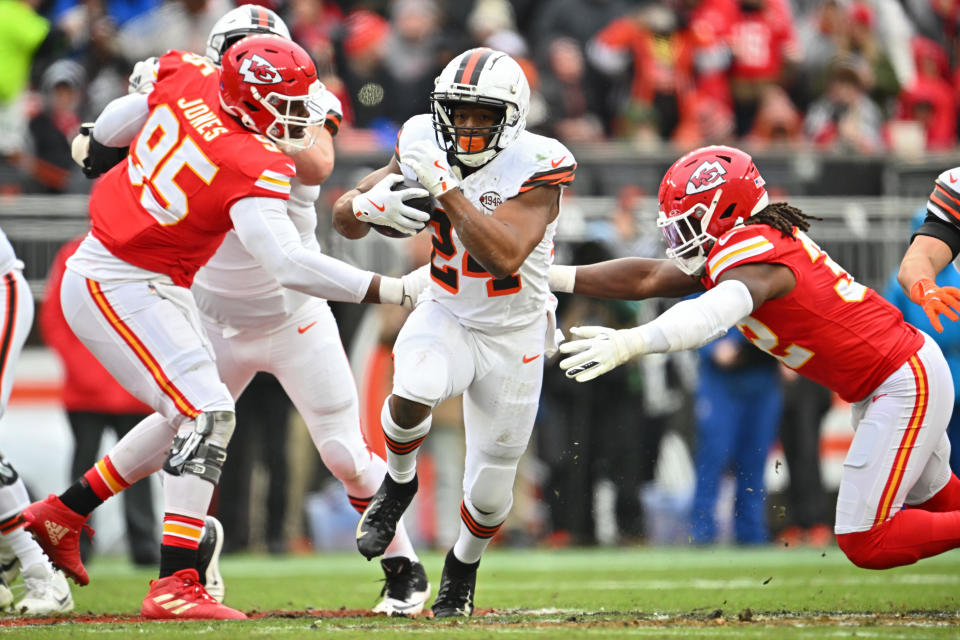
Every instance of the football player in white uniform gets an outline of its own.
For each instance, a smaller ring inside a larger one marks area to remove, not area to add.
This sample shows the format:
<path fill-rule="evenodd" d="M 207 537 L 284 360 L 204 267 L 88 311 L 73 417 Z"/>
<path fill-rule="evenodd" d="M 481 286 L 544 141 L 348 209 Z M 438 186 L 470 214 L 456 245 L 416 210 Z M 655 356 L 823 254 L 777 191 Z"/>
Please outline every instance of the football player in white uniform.
<path fill-rule="evenodd" d="M 466 452 L 460 534 L 445 560 L 440 587 L 432 608 L 435 617 L 471 616 L 477 570 L 481 555 L 510 512 L 517 465 L 530 439 L 541 388 L 544 354 L 555 349 L 555 300 L 548 288 L 547 279 L 563 188 L 573 180 L 576 164 L 572 153 L 558 141 L 524 131 L 530 91 L 521 67 L 506 53 L 479 47 L 456 56 L 437 77 L 431 98 L 432 114 L 417 115 L 406 122 L 399 135 L 395 157 L 340 198 L 334 206 L 335 228 L 348 238 L 363 237 L 370 227 L 357 217 L 371 206 L 383 211 L 390 207 L 378 198 L 397 173 L 419 181 L 434 197 L 438 207 L 431 221 L 433 234 L 430 281 L 394 344 L 395 372 L 392 392 L 382 409 L 382 424 L 387 445 L 388 475 L 363 515 L 357 529 L 358 549 L 369 559 L 383 554 L 417 489 L 416 455 L 430 429 L 432 409 L 445 399 L 463 394 Z"/>
<path fill-rule="evenodd" d="M 12 611 L 20 615 L 48 615 L 73 611 L 74 604 L 68 584 L 63 574 L 54 568 L 40 546 L 23 527 L 24 521 L 19 512 L 30 502 L 24 481 L 8 460 L 0 453 L 0 609 Z M 4 232 L 0 230 L 0 317 L 0 344 L 0 418 L 5 412 L 14 382 L 14 369 L 33 322 L 34 314 L 34 301 L 28 284 L 22 273 L 24 265 L 16 256 L 13 248 Z M 7 586 L 21 573 L 25 589 L 22 598 L 13 606 L 14 595 Z"/>
<path fill-rule="evenodd" d="M 368 449 L 361 434 L 357 393 L 335 320 L 325 300 L 286 288 L 250 254 L 234 231 L 229 232 L 213 257 L 198 271 L 191 289 L 201 314 L 202 325 L 214 351 L 219 376 L 236 400 L 256 373 L 263 370 L 276 376 L 302 416 L 324 464 L 343 484 L 354 507 L 361 513 L 384 478 L 387 463 Z M 324 89 L 312 107 L 326 115 L 313 146 L 303 151 L 287 150 L 296 163 L 298 177 L 292 180 L 287 212 L 297 229 L 303 247 L 315 253 L 322 252 L 316 237 L 318 185 L 332 172 L 334 156 L 332 137 L 338 130 L 341 114 L 340 100 Z M 152 415 L 130 432 L 95 467 L 96 473 L 118 476 L 104 485 L 119 491 L 160 468 L 178 428 L 159 414 Z M 399 529 L 382 562 L 385 578 L 382 601 L 375 606 L 375 612 L 413 614 L 421 612 L 430 590 L 427 578 L 405 530 Z M 244 5 L 228 12 L 215 24 L 208 38 L 207 57 L 218 64 L 225 49 L 250 34 L 269 33 L 289 39 L 288 29 L 276 13 L 256 5 Z M 46 499 L 48 509 L 82 505 L 82 517 L 104 501 L 82 478 L 61 497 Z M 215 558 L 201 558 L 200 574 L 209 594 L 223 602 L 225 587 Z M 156 60 L 150 59 L 137 64 L 130 80 L 130 92 L 149 93 L 156 78 Z M 218 523 L 208 516 L 201 548 L 210 536 L 221 536 Z M 407 289 L 420 288 L 421 284 L 411 285 L 408 277 Z M 388 285 L 400 284 L 388 279 Z"/>

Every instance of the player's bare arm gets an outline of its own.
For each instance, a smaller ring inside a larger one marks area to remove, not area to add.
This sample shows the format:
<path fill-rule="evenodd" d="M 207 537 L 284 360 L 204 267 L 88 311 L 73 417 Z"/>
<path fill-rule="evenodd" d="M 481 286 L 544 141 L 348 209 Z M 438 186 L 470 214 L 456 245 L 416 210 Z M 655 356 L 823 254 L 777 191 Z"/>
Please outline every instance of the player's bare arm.
<path fill-rule="evenodd" d="M 323 183 L 333 171 L 335 156 L 332 136 L 326 128 L 322 127 L 311 127 L 310 135 L 316 135 L 314 144 L 307 149 L 290 154 L 296 167 L 297 179 L 304 185 L 318 185 Z"/>
<path fill-rule="evenodd" d="M 569 292 L 593 297 L 629 300 L 640 300 L 655 297 L 680 297 L 704 290 L 697 278 L 685 274 L 669 260 L 636 257 L 617 259 L 590 265 L 568 266 L 555 265 L 550 268 L 551 288 L 556 291 Z"/>
<path fill-rule="evenodd" d="M 952 260 L 952 251 L 947 243 L 936 237 L 925 235 L 916 235 L 908 248 L 901 262 L 898 273 L 898 281 L 902 288 L 909 294 L 911 288 L 919 279 L 925 279 L 935 280 L 938 273 L 945 268 Z"/>
<path fill-rule="evenodd" d="M 717 280 L 718 284 L 730 280 L 736 280 L 745 285 L 753 301 L 753 309 L 757 308 L 768 300 L 782 297 L 790 293 L 796 285 L 796 279 L 792 271 L 786 265 L 771 263 L 752 263 L 731 268 L 723 273 Z"/>
<path fill-rule="evenodd" d="M 898 274 L 898 282 L 913 302 L 922 307 L 934 328 L 939 332 L 943 330 L 940 314 L 944 315 L 952 321 L 958 321 L 960 309 L 960 289 L 951 286 L 941 287 L 936 284 L 936 277 L 954 258 L 954 247 L 950 244 L 957 241 L 957 229 L 930 214 L 913 239 L 901 262 Z"/>
<path fill-rule="evenodd" d="M 546 226 L 556 218 L 559 212 L 560 187 L 554 186 L 544 186 L 522 193 L 502 204 L 489 216 L 480 212 L 470 203 L 459 189 L 449 191 L 438 199 L 462 242 L 476 260 L 492 275 L 497 278 L 507 277 L 514 273 L 542 239 L 546 230 Z"/>

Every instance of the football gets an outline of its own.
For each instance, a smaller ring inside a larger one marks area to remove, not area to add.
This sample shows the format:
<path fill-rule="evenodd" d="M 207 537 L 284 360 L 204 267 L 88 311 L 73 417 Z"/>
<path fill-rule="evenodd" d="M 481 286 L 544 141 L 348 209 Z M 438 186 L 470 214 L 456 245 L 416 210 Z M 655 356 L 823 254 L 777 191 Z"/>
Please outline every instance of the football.
<path fill-rule="evenodd" d="M 435 209 L 433 198 L 429 195 L 425 197 L 413 198 L 405 200 L 407 205 L 432 215 Z M 416 234 L 405 234 L 391 227 L 384 225 L 370 224 L 379 233 L 385 236 L 393 238 L 404 238 L 411 237 Z M 391 190 L 396 191 L 411 188 L 424 188 L 420 183 L 414 180 L 405 179 L 401 182 L 397 182 Z"/>

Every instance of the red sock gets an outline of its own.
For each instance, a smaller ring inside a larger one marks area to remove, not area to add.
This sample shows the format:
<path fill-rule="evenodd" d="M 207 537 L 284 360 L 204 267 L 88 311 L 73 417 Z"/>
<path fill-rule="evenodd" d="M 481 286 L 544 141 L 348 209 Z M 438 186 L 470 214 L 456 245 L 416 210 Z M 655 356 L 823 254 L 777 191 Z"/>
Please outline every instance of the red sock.
<path fill-rule="evenodd" d="M 91 489 L 101 501 L 105 501 L 114 495 L 124 490 L 130 486 L 117 471 L 114 466 L 108 455 L 99 461 L 83 475 Z"/>
<path fill-rule="evenodd" d="M 960 510 L 960 480 L 955 474 L 951 473 L 951 476 L 947 483 L 941 490 L 928 500 L 922 503 L 915 505 L 910 505 L 912 508 L 935 512 L 955 511 Z"/>
<path fill-rule="evenodd" d="M 901 510 L 891 519 L 867 531 L 837 535 L 837 543 L 850 560 L 860 568 L 883 569 L 915 563 L 919 559 L 932 556 L 960 546 L 960 511 L 935 512 L 914 508 Z"/>

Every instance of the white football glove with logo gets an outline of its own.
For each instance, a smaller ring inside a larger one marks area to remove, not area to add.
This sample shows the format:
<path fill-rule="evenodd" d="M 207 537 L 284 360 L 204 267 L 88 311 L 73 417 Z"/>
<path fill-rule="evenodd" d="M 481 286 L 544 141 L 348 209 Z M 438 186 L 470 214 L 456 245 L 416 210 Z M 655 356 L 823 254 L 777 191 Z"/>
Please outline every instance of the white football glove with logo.
<path fill-rule="evenodd" d="M 561 353 L 573 355 L 560 361 L 559 367 L 566 372 L 566 376 L 580 382 L 590 381 L 626 362 L 635 356 L 644 353 L 644 342 L 638 328 L 618 330 L 600 326 L 571 327 L 570 334 L 579 339 L 562 343 L 559 348 Z"/>
<path fill-rule="evenodd" d="M 416 173 L 419 181 L 434 197 L 438 197 L 459 186 L 459 181 L 450 166 L 445 152 L 430 141 L 420 140 L 411 144 L 401 153 L 400 162 L 406 165 Z"/>
<path fill-rule="evenodd" d="M 146 94 L 151 92 L 157 79 L 159 60 L 157 57 L 150 57 L 135 64 L 132 72 L 128 80 L 128 94 L 137 93 Z"/>
<path fill-rule="evenodd" d="M 388 174 L 368 191 L 354 197 L 352 203 L 353 212 L 358 220 L 372 224 L 387 226 L 407 235 L 414 235 L 423 229 L 431 218 L 430 214 L 405 204 L 406 199 L 426 197 L 430 195 L 423 189 L 413 187 L 392 191 L 393 186 L 404 181 L 401 174 Z"/>

